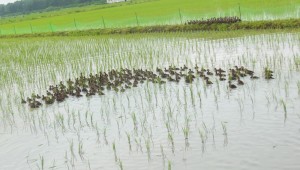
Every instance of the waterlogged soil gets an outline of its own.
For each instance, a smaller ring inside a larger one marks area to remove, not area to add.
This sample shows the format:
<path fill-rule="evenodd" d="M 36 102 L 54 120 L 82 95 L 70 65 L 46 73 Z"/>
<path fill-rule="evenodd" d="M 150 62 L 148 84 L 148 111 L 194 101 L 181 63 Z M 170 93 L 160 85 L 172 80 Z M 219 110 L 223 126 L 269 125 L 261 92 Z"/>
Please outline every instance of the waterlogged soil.
<path fill-rule="evenodd" d="M 22 85 L 16 81 L 9 79 L 13 85 L 8 86 L 2 85 L 0 140 L 0 169 L 179 169 L 299 169 L 300 143 L 300 96 L 299 92 L 300 78 L 298 60 L 300 53 L 299 34 L 282 33 L 245 36 L 228 39 L 209 40 L 198 38 L 184 38 L 177 36 L 170 38 L 152 37 L 148 35 L 130 40 L 130 45 L 116 47 L 115 51 L 104 51 L 96 54 L 90 51 L 101 44 L 96 43 L 104 40 L 95 38 L 71 41 L 81 41 L 90 43 L 78 60 L 69 62 L 85 66 L 83 60 L 88 62 L 96 60 L 87 73 L 97 73 L 96 69 L 103 54 L 109 54 L 113 58 L 120 55 L 121 50 L 126 57 L 129 53 L 137 60 L 142 55 L 148 54 L 152 58 L 141 60 L 139 65 L 132 66 L 128 63 L 127 67 L 149 69 L 173 64 L 177 66 L 187 65 L 191 67 L 202 64 L 207 68 L 221 67 L 227 70 L 235 65 L 244 65 L 256 72 L 260 79 L 254 80 L 249 77 L 242 78 L 245 84 L 235 89 L 229 89 L 227 81 L 222 82 L 212 78 L 213 84 L 208 86 L 199 76 L 190 85 L 182 80 L 178 83 L 170 82 L 161 85 L 148 82 L 141 84 L 122 93 L 104 90 L 105 96 L 78 97 L 70 97 L 63 102 L 35 109 L 31 109 L 26 105 L 21 105 L 21 97 L 18 91 Z M 28 82 L 23 96 L 29 96 L 36 88 L 45 93 L 46 85 L 32 85 L 32 82 Z M 65 66 L 67 74 L 60 73 L 61 66 L 51 68 L 60 75 L 54 78 L 57 82 L 77 68 Z M 266 81 L 263 77 L 263 69 L 267 66 L 274 71 L 274 79 Z M 50 79 L 51 75 L 37 73 L 35 81 L 40 82 L 39 77 L 45 77 L 44 84 L 52 84 L 54 80 Z M 40 39 L 39 49 L 46 47 L 49 40 Z M 105 40 L 111 42 L 124 41 L 119 38 L 110 38 Z M 70 42 L 61 50 L 74 47 Z M 55 43 L 60 44 L 65 40 L 54 39 Z M 165 58 L 159 55 L 171 55 L 175 58 Z M 151 59 L 151 68 L 145 66 Z M 119 65 L 110 64 L 112 68 L 118 68 Z M 23 77 L 30 73 L 25 71 Z M 7 50 L 2 49 L 4 56 Z M 32 56 L 36 52 L 33 47 Z M 38 72 L 40 67 L 34 67 Z M 15 91 L 15 95 L 8 92 Z M 130 53 L 126 51 L 135 51 Z"/>

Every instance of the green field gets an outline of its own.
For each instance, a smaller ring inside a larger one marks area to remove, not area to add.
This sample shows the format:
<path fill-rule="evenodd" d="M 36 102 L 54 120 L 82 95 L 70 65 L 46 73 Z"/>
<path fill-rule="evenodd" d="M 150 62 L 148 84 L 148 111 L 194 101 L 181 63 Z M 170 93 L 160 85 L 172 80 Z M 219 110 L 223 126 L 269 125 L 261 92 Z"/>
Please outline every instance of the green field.
<path fill-rule="evenodd" d="M 203 0 L 155 0 L 153 1 L 149 1 L 134 3 L 130 2 L 104 5 L 92 5 L 84 7 L 70 8 L 57 11 L 31 14 L 29 15 L 6 18 L 1 19 L 0 30 L 2 35 L 13 34 L 35 33 L 77 30 L 100 28 L 115 28 L 132 26 L 136 26 L 170 24 L 177 24 L 192 19 L 197 19 L 222 16 L 239 16 L 239 3 L 241 8 L 242 18 L 244 20 L 258 20 L 292 18 L 299 18 L 300 4 L 300 0 L 291 0 L 287 1 L 271 0 L 262 1 L 258 0 L 213 0 L 209 1 Z"/>

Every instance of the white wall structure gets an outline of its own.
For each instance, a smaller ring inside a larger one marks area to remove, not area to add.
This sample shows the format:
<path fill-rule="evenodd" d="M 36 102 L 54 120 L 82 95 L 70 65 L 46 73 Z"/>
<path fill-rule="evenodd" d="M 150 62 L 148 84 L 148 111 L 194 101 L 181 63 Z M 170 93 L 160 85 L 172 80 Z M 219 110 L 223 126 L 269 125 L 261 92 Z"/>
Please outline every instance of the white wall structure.
<path fill-rule="evenodd" d="M 127 0 L 107 0 L 107 3 L 116 3 L 116 2 L 123 2 Z M 128 0 L 127 1 L 128 1 Z"/>

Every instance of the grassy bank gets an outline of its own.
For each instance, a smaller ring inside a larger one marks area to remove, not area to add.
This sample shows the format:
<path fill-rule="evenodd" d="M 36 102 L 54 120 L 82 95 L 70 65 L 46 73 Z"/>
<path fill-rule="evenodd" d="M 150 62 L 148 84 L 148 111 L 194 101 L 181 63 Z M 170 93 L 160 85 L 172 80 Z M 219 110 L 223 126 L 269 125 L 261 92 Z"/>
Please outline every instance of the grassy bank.
<path fill-rule="evenodd" d="M 128 2 L 117 5 L 95 5 L 78 8 L 72 8 L 56 11 L 40 13 L 2 19 L 0 21 L 0 31 L 2 35 L 13 34 L 39 33 L 50 32 L 56 32 L 76 30 L 81 30 L 105 28 L 120 28 L 137 26 L 164 25 L 172 25 L 179 24 L 183 21 L 191 19 L 197 19 L 224 16 L 239 16 L 239 4 L 243 20 L 260 20 L 275 19 L 298 18 L 300 4 L 299 0 L 282 1 L 274 0 L 268 0 L 264 1 L 256 0 L 246 0 L 242 1 L 238 0 L 213 0 L 209 1 L 201 0 L 188 0 L 184 1 L 180 0 L 154 0 L 141 3 L 135 3 L 127 4 Z"/>
<path fill-rule="evenodd" d="M 236 23 L 228 24 L 212 24 L 190 25 L 183 25 L 185 24 L 177 25 L 164 25 L 137 27 L 131 27 L 112 29 L 96 29 L 76 31 L 53 32 L 49 33 L 37 33 L 33 34 L 13 35 L 2 35 L 1 38 L 10 37 L 32 37 L 55 36 L 90 36 L 110 34 L 122 34 L 145 33 L 149 33 L 172 32 L 180 32 L 203 31 L 224 31 L 247 30 L 259 30 L 282 29 L 300 29 L 300 19 L 289 19 L 287 20 L 261 21 L 245 21 Z"/>

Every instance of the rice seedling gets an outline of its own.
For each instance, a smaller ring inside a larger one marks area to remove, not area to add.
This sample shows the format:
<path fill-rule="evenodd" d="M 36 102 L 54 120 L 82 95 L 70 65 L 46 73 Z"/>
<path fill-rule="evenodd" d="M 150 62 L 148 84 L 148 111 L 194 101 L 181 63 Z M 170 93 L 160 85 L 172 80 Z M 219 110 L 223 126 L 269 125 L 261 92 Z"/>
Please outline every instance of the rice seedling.
<path fill-rule="evenodd" d="M 129 150 L 131 151 L 132 150 L 131 141 L 130 135 L 127 131 L 126 133 L 127 139 L 128 140 Z"/>
<path fill-rule="evenodd" d="M 96 130 L 97 139 L 97 143 L 100 143 L 100 133 L 98 125 L 96 124 L 95 128 Z"/>
<path fill-rule="evenodd" d="M 91 170 L 91 167 L 89 159 L 88 161 L 88 166 L 89 170 Z"/>
<path fill-rule="evenodd" d="M 57 167 L 56 164 L 55 160 L 53 160 L 52 164 L 53 165 L 48 168 L 52 169 L 55 169 Z"/>
<path fill-rule="evenodd" d="M 185 125 L 182 129 L 185 139 L 186 140 L 188 140 L 189 135 L 190 131 L 189 122 L 189 118 L 186 117 L 185 120 Z"/>
<path fill-rule="evenodd" d="M 300 67 L 300 58 L 299 57 L 295 57 L 294 59 L 294 63 L 296 67 L 296 69 L 299 69 Z"/>
<path fill-rule="evenodd" d="M 70 146 L 69 147 L 71 154 L 72 158 L 76 158 L 74 150 L 74 145 L 73 140 L 70 142 L 69 143 Z"/>
<path fill-rule="evenodd" d="M 118 161 L 118 163 L 120 170 L 123 170 L 123 164 L 120 158 Z"/>
<path fill-rule="evenodd" d="M 37 165 L 38 169 L 43 170 L 44 170 L 45 166 L 44 168 L 45 164 L 44 157 L 42 156 L 40 156 L 40 165 L 41 166 Z"/>
<path fill-rule="evenodd" d="M 163 162 L 163 165 L 165 165 L 165 160 L 166 156 L 162 145 L 160 145 L 160 149 Z"/>
<path fill-rule="evenodd" d="M 131 116 L 134 126 L 134 129 L 137 130 L 137 125 L 138 125 L 136 116 L 134 112 L 133 112 Z"/>
<path fill-rule="evenodd" d="M 288 119 L 287 118 L 287 111 L 286 102 L 282 99 L 281 98 L 281 102 L 284 112 L 284 120 Z"/>
<path fill-rule="evenodd" d="M 216 92 L 214 90 L 214 99 L 216 106 L 217 111 L 219 109 L 218 104 L 218 98 Z"/>
<path fill-rule="evenodd" d="M 298 91 L 298 95 L 300 95 L 300 81 L 297 82 Z"/>
<path fill-rule="evenodd" d="M 90 117 L 90 123 L 93 129 L 95 128 L 94 122 L 93 119 L 93 114 L 91 114 Z"/>
<path fill-rule="evenodd" d="M 225 123 L 227 122 L 221 122 L 222 127 L 223 131 L 224 139 L 224 146 L 227 146 L 228 144 L 228 137 L 226 124 Z"/>
<path fill-rule="evenodd" d="M 244 109 L 244 105 L 242 99 L 243 98 L 238 98 L 237 101 L 239 108 L 240 114 L 242 115 Z"/>
<path fill-rule="evenodd" d="M 171 170 L 172 168 L 171 162 L 172 161 L 168 160 L 168 170 Z"/>
<path fill-rule="evenodd" d="M 81 119 L 80 112 L 77 112 L 77 114 L 79 121 L 80 127 L 84 127 L 83 126 Z"/>
<path fill-rule="evenodd" d="M 107 138 L 106 131 L 107 133 L 106 127 L 103 129 L 103 134 L 104 140 L 106 144 L 107 146 L 108 144 Z"/>
<path fill-rule="evenodd" d="M 145 141 L 146 148 L 147 150 L 148 160 L 152 159 L 151 158 L 151 154 L 150 145 L 150 140 L 148 139 L 146 140 Z"/>
<path fill-rule="evenodd" d="M 115 161 L 116 163 L 118 159 L 117 159 L 116 146 L 114 141 L 112 144 L 112 146 L 114 154 Z"/>
<path fill-rule="evenodd" d="M 205 132 L 201 129 L 198 130 L 200 135 L 202 145 L 203 144 L 204 145 L 206 141 L 207 137 L 206 134 L 207 136 L 206 132 Z"/>
<path fill-rule="evenodd" d="M 172 134 L 170 133 L 168 133 L 168 139 L 172 146 L 172 150 L 174 153 L 174 139 Z"/>
<path fill-rule="evenodd" d="M 284 85 L 285 93 L 286 98 L 287 97 L 289 93 L 289 85 L 288 81 L 285 81 Z"/>
<path fill-rule="evenodd" d="M 83 145 L 82 141 L 79 141 L 78 146 L 78 153 L 81 159 L 84 160 L 84 156 L 83 158 L 84 153 L 83 149 Z"/>

